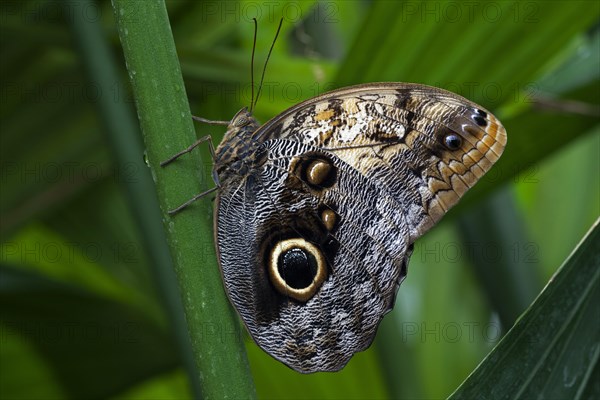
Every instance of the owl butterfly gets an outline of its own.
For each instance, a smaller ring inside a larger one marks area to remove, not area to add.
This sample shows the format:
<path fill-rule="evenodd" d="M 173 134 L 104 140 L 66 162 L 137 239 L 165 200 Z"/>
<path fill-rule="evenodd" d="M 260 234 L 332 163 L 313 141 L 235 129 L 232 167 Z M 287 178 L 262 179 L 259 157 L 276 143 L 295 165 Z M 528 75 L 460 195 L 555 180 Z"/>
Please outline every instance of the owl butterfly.
<path fill-rule="evenodd" d="M 299 372 L 336 371 L 344 367 L 353 354 L 369 347 L 383 316 L 392 309 L 399 286 L 405 277 L 413 243 L 426 232 L 486 173 L 502 154 L 506 141 L 506 130 L 492 114 L 478 105 L 450 92 L 425 85 L 404 83 L 371 83 L 338 89 L 293 106 L 261 126 L 246 108 L 238 112 L 228 124 L 224 137 L 214 153 L 214 174 L 217 183 L 214 219 L 217 254 L 226 291 L 254 341 L 272 356 Z"/>

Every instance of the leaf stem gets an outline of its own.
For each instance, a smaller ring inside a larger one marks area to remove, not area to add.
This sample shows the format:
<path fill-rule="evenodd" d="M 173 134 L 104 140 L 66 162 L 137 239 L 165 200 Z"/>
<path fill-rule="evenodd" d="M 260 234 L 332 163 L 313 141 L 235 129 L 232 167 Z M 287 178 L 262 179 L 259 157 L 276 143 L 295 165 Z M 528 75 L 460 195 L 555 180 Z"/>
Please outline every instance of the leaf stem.
<path fill-rule="evenodd" d="M 187 154 L 166 168 L 161 168 L 159 163 L 196 141 L 190 110 L 164 0 L 133 1 L 129 0 L 113 0 L 112 2 L 146 147 L 147 162 L 155 182 L 165 230 L 180 288 L 195 360 L 198 368 L 203 398 L 254 398 L 255 394 L 237 318 L 226 298 L 214 254 L 210 202 L 202 199 L 173 218 L 166 213 L 206 189 L 200 182 L 198 170 L 203 166 L 210 167 L 210 163 L 203 164 L 197 151 Z"/>

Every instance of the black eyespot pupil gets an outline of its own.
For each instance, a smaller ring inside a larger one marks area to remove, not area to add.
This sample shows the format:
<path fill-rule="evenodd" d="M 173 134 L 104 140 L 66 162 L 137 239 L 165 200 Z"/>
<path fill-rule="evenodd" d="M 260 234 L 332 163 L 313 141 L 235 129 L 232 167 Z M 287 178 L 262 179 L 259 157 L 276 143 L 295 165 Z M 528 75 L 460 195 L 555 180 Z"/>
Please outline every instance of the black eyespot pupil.
<path fill-rule="evenodd" d="M 460 148 L 462 144 L 462 140 L 458 135 L 454 134 L 450 134 L 445 137 L 445 143 L 447 148 L 451 150 L 456 150 Z"/>
<path fill-rule="evenodd" d="M 289 287 L 296 289 L 302 289 L 311 285 L 317 273 L 317 263 L 313 255 L 303 249 L 297 248 L 293 248 L 281 254 L 278 261 L 278 271 L 280 275 Z"/>

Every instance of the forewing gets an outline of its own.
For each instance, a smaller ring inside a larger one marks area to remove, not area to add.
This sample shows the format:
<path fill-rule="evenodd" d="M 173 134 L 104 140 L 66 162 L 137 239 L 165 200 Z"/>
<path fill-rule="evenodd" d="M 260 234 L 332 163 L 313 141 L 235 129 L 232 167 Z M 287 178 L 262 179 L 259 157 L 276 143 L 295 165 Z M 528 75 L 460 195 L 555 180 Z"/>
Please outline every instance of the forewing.
<path fill-rule="evenodd" d="M 395 199 L 406 214 L 412 241 L 419 237 L 438 221 L 459 199 L 471 187 L 487 172 L 502 153 L 506 143 L 506 131 L 496 117 L 480 106 L 448 91 L 422 85 L 397 83 L 361 85 L 331 92 L 293 107 L 262 126 L 255 134 L 257 140 L 285 139 L 309 144 L 330 152 L 364 176 L 374 181 Z M 462 141 L 457 149 L 448 148 L 445 141 L 451 135 L 458 135 Z"/>

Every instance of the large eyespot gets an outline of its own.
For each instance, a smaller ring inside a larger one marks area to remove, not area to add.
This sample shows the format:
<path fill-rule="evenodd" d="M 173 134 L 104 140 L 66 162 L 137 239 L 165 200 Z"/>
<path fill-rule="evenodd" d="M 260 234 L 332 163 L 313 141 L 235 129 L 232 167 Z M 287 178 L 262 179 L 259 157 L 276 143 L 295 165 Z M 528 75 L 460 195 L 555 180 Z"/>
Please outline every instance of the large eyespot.
<path fill-rule="evenodd" d="M 270 253 L 268 260 L 268 271 L 270 279 L 275 288 L 283 295 L 290 297 L 301 302 L 305 302 L 312 298 L 324 281 L 326 277 L 326 263 L 323 254 L 316 246 L 302 238 L 294 238 L 281 241 L 274 245 Z"/>
<path fill-rule="evenodd" d="M 444 138 L 444 143 L 447 148 L 452 151 L 454 151 L 460 149 L 462 145 L 462 138 L 458 135 L 454 133 L 449 133 L 451 134 L 447 134 Z"/>

